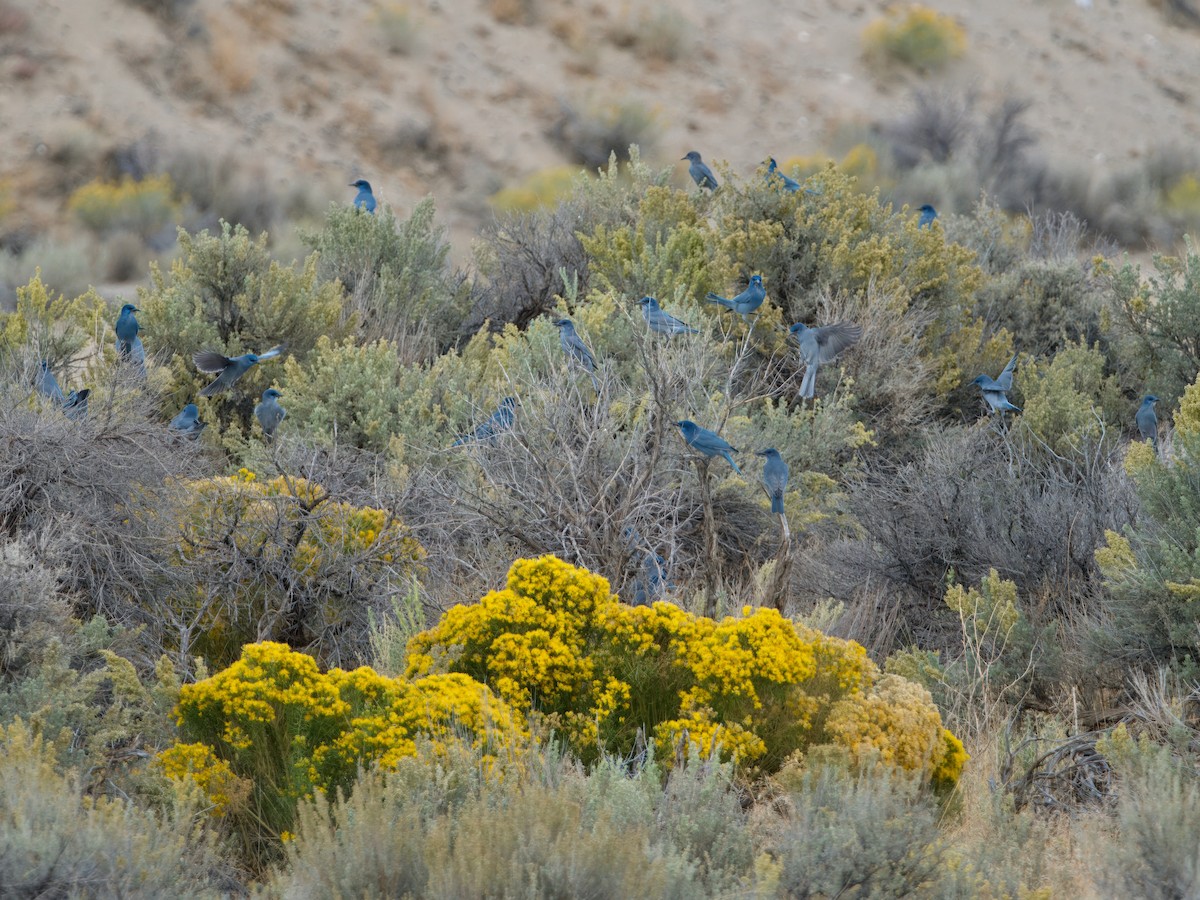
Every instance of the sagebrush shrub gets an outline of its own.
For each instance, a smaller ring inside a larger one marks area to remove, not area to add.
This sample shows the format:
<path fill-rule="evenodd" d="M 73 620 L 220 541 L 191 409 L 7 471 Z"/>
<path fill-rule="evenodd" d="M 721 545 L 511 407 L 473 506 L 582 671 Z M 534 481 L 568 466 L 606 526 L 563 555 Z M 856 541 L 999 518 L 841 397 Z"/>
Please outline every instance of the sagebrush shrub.
<path fill-rule="evenodd" d="M 884 16 L 871 23 L 864 32 L 863 38 L 868 58 L 901 63 L 922 72 L 940 69 L 964 53 L 966 46 L 965 30 L 950 16 L 919 4 L 912 4 L 906 7 L 894 6 L 887 8 Z"/>

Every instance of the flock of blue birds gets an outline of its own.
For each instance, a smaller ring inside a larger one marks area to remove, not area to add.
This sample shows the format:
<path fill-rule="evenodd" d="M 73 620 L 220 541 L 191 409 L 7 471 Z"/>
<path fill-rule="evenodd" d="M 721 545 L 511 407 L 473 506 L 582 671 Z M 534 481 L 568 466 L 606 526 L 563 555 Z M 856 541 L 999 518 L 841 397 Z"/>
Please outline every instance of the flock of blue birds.
<path fill-rule="evenodd" d="M 814 399 L 819 368 L 859 341 L 864 331 L 857 323 L 839 322 L 814 328 L 798 322 L 789 328 L 806 368 L 799 393 L 802 400 Z M 211 349 L 195 352 L 193 361 L 199 371 L 218 376 L 199 393 L 207 398 L 230 390 L 249 369 L 261 362 L 280 356 L 287 348 L 282 343 L 260 354 L 248 353 L 231 358 Z M 687 445 L 707 459 L 722 457 L 741 475 L 732 454 L 741 452 L 715 432 L 686 419 L 675 423 Z M 114 325 L 118 356 L 145 373 L 145 354 L 134 304 L 124 304 Z M 86 418 L 89 390 L 84 388 L 64 394 L 47 362 L 42 360 L 36 389 L 59 406 L 69 419 Z M 972 382 L 981 389 L 982 398 L 993 413 L 1020 412 L 1020 408 L 1009 401 L 1017 359 L 1015 354 L 996 379 L 982 373 Z M 595 358 L 569 318 L 558 318 L 553 323 L 559 330 L 561 347 L 570 364 L 580 367 L 599 391 Z M 774 514 L 784 515 L 783 499 L 789 476 L 788 466 L 774 447 L 755 452 L 765 457 L 762 480 Z M 762 277 L 755 273 L 744 290 L 729 298 L 709 292 L 705 299 L 740 315 L 747 324 L 767 297 Z M 460 436 L 452 446 L 492 440 L 513 426 L 518 399 L 506 396 L 492 415 L 468 434 Z M 656 297 L 644 296 L 637 302 L 649 331 L 669 336 L 699 333 L 697 329 L 662 309 Z M 267 388 L 253 411 L 267 439 L 272 441 L 286 414 L 279 389 Z M 188 403 L 167 426 L 174 432 L 196 439 L 206 426 L 195 403 Z M 1147 395 L 1134 417 L 1140 435 L 1157 449 L 1156 396 Z M 720 184 L 698 151 L 690 151 L 682 159 L 689 162 L 688 173 L 699 188 L 716 191 Z M 768 159 L 767 181 L 789 192 L 817 193 L 780 171 L 773 157 Z M 372 215 L 378 206 L 369 181 L 360 178 L 349 184 L 358 190 L 353 202 L 354 207 Z M 931 204 L 919 207 L 919 228 L 931 227 L 938 214 Z"/>

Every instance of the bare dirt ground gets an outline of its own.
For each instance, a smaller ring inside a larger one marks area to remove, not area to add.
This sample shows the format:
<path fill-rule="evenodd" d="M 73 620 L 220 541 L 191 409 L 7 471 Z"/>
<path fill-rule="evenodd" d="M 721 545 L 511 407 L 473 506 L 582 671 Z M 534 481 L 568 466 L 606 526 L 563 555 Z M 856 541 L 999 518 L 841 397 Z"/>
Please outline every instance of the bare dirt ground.
<path fill-rule="evenodd" d="M 872 69 L 862 58 L 862 31 L 886 4 L 861 0 L 795 2 L 683 0 L 668 4 L 574 0 L 431 0 L 382 7 L 410 24 L 405 51 L 390 53 L 375 5 L 351 0 L 142 0 L 0 0 L 0 176 L 9 196 L 9 224 L 39 231 L 63 217 L 75 160 L 148 138 L 163 148 L 202 148 L 255 171 L 281 192 L 302 185 L 324 203 L 351 199 L 347 182 L 362 175 L 401 213 L 426 194 L 434 194 L 461 260 L 489 211 L 488 196 L 538 170 L 573 162 L 550 135 L 564 103 L 580 110 L 637 101 L 655 115 L 643 156 L 667 166 L 692 148 L 747 175 L 770 153 L 778 158 L 820 152 L 846 124 L 884 120 L 904 109 L 918 85 L 973 86 L 986 100 L 1012 93 L 1034 101 L 1029 117 L 1049 157 L 1088 172 L 1129 162 L 1159 146 L 1188 146 L 1200 136 L 1200 31 L 1175 25 L 1146 0 L 1098 0 L 1088 9 L 1071 0 L 933 0 L 928 5 L 957 17 L 968 37 L 966 56 L 935 77 Z M 670 7 L 682 17 L 682 50 L 672 63 L 652 60 L 628 39 L 643 19 Z"/>

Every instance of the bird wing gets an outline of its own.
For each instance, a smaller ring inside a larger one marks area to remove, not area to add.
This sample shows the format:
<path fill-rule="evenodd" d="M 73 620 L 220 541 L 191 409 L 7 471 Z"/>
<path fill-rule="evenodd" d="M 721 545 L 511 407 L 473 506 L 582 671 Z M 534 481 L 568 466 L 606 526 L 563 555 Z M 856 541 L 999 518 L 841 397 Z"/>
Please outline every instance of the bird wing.
<path fill-rule="evenodd" d="M 280 343 L 269 350 L 257 355 L 258 361 L 261 362 L 264 360 L 280 356 L 287 348 L 287 343 Z"/>
<path fill-rule="evenodd" d="M 819 351 L 818 359 L 822 363 L 827 363 L 831 361 L 843 350 L 857 342 L 861 337 L 863 332 L 862 327 L 852 323 L 841 322 L 835 324 L 814 329 Z"/>
<path fill-rule="evenodd" d="M 572 333 L 569 337 L 569 343 L 572 349 L 573 354 L 588 371 L 593 370 L 595 363 L 594 356 L 577 334 Z"/>
<path fill-rule="evenodd" d="M 1014 355 L 994 383 L 999 390 L 1007 391 L 1012 389 L 1013 377 L 1018 355 Z"/>
<path fill-rule="evenodd" d="M 216 351 L 208 350 L 201 350 L 193 354 L 193 361 L 199 371 L 212 374 L 224 372 L 232 363 L 231 359 Z"/>

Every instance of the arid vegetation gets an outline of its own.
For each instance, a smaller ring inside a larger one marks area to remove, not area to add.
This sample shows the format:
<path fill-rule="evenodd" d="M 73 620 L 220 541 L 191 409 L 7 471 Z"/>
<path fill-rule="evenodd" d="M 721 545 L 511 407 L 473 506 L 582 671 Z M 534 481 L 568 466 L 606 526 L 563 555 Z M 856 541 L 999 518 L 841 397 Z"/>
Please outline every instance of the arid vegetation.
<path fill-rule="evenodd" d="M 471 271 L 452 269 L 432 200 L 405 217 L 335 205 L 301 239 L 309 255 L 289 266 L 272 257 L 269 236 L 226 222 L 178 233 L 179 255 L 137 292 L 146 373 L 113 347 L 117 304 L 92 291 L 63 297 L 34 277 L 0 323 L 0 625 L 0 821 L 9 840 L 0 859 L 0 894 L 221 895 L 257 890 L 273 896 L 1189 896 L 1196 892 L 1200 726 L 1195 568 L 1200 450 L 1199 257 L 1190 245 L 1143 270 L 1110 254 L 1071 213 L 1014 214 L 989 198 L 925 227 L 834 163 L 818 166 L 790 193 L 776 180 L 724 171 L 718 192 L 681 191 L 631 147 L 594 177 L 575 177 L 557 203 L 513 203 L 482 236 Z M 78 194 L 79 216 L 101 231 L 104 208 L 143 236 L 178 209 L 150 190 L 119 181 Z M 845 321 L 862 326 L 861 339 L 819 370 L 815 401 L 797 397 L 804 371 L 787 325 Z M 197 348 L 233 355 L 287 344 L 212 399 L 191 359 Z M 752 451 L 775 446 L 791 469 L 782 515 L 772 514 Z M 689 418 L 729 439 L 741 470 L 695 454 L 675 425 Z M 973 377 L 998 374 L 1015 352 L 1014 413 L 989 416 Z M 90 388 L 87 416 L 72 416 L 37 391 L 43 361 L 65 389 Z M 737 291 L 761 274 L 768 299 L 745 320 L 702 298 Z M 569 317 L 596 359 L 593 373 L 564 355 L 553 319 Z M 259 394 L 274 385 L 288 414 L 269 441 L 251 412 Z M 636 301 L 649 294 L 696 333 L 648 331 Z M 1133 417 L 1144 393 L 1158 396 L 1158 448 L 1141 439 Z M 194 438 L 166 426 L 188 401 L 208 426 Z"/>

